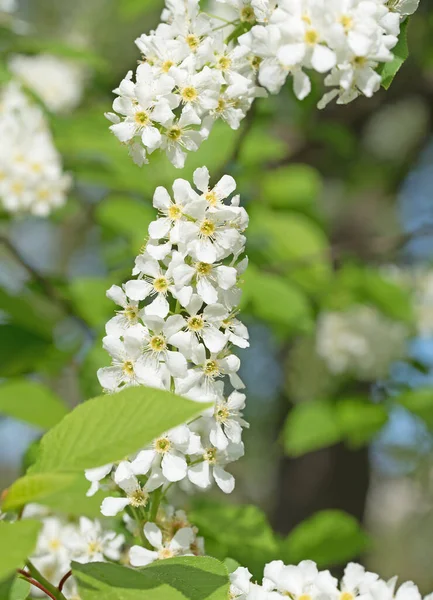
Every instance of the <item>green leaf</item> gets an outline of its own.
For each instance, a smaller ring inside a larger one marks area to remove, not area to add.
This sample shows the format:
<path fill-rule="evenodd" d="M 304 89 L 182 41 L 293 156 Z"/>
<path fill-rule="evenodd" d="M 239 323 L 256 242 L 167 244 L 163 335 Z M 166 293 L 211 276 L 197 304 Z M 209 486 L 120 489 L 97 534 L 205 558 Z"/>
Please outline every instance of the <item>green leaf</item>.
<path fill-rule="evenodd" d="M 110 279 L 85 277 L 87 278 L 76 279 L 71 282 L 69 288 L 69 294 L 74 305 L 79 315 L 90 325 L 95 327 L 99 327 L 104 325 L 110 317 L 114 316 L 114 307 L 113 302 L 106 297 L 106 291 L 110 288 L 112 282 Z"/>
<path fill-rule="evenodd" d="M 255 256 L 268 267 L 274 268 L 288 276 L 304 289 L 310 292 L 320 290 L 328 281 L 331 274 L 331 267 L 329 257 L 329 243 L 322 229 L 310 218 L 300 213 L 275 211 L 256 205 L 250 209 L 249 242 L 250 255 Z"/>
<path fill-rule="evenodd" d="M 180 592 L 190 600 L 225 600 L 228 598 L 230 582 L 229 584 L 228 572 L 224 564 L 216 559 L 207 556 L 203 557 L 193 557 L 185 556 L 162 561 L 155 561 L 142 570 L 144 574 L 155 578 L 161 583 L 167 583 L 173 588 Z"/>
<path fill-rule="evenodd" d="M 0 385 L 0 412 L 8 415 L 41 428 L 48 429 L 56 424 L 67 414 L 68 410 L 61 400 L 47 387 L 38 382 L 22 379 L 16 379 Z"/>
<path fill-rule="evenodd" d="M 237 561 L 243 566 L 247 566 L 255 576 L 259 577 L 262 572 L 265 563 L 278 557 L 278 543 L 265 515 L 258 507 L 250 505 L 232 505 L 202 501 L 197 503 L 189 515 L 192 522 L 199 528 L 200 532 L 206 539 L 206 551 L 222 560 L 228 556 Z"/>
<path fill-rule="evenodd" d="M 229 587 L 229 581 L 227 569 L 222 563 L 213 558 L 207 557 L 180 557 L 162 561 L 158 561 L 138 571 L 126 568 L 119 565 L 103 563 L 82 564 L 72 563 L 73 574 L 77 580 L 83 600 L 102 600 L 106 598 L 113 600 L 227 600 Z"/>
<path fill-rule="evenodd" d="M 311 208 L 313 204 L 320 194 L 322 187 L 322 181 L 320 175 L 317 170 L 308 165 L 300 164 L 292 164 L 294 165 L 285 166 L 275 170 L 268 171 L 264 173 L 261 181 L 261 189 L 260 196 L 263 202 L 273 207 L 283 208 L 300 209 Z"/>
<path fill-rule="evenodd" d="M 96 219 L 101 225 L 126 236 L 131 240 L 133 245 L 137 250 L 144 242 L 147 236 L 148 226 L 151 221 L 155 218 L 155 213 L 151 206 L 140 201 L 125 197 L 112 197 L 100 203 L 96 210 Z"/>
<path fill-rule="evenodd" d="M 380 404 L 374 404 L 367 399 L 360 397 L 340 399 L 336 405 L 337 414 L 341 429 L 350 446 L 357 448 L 370 441 L 373 436 L 381 429 L 388 419 L 388 413 L 384 406 Z"/>
<path fill-rule="evenodd" d="M 33 38 L 29 36 L 19 36 L 16 41 L 16 47 L 14 48 L 16 52 L 33 54 L 48 53 L 58 56 L 62 58 L 83 63 L 87 66 L 100 70 L 106 69 L 107 63 L 102 57 L 86 49 L 79 48 L 65 44 L 62 40 L 56 40 L 45 37 Z"/>
<path fill-rule="evenodd" d="M 185 596 L 173 589 L 166 583 L 160 584 L 158 580 L 146 576 L 142 571 L 134 570 L 115 564 L 99 563 L 82 564 L 73 562 L 71 566 L 74 577 L 78 585 L 81 600 L 185 600 Z"/>
<path fill-rule="evenodd" d="M 317 513 L 297 526 L 288 536 L 281 546 L 284 562 L 296 564 L 301 560 L 308 559 L 315 561 L 320 568 L 345 562 L 358 556 L 366 547 L 368 543 L 368 536 L 362 530 L 356 519 L 352 516 L 338 510 L 326 510 Z"/>
<path fill-rule="evenodd" d="M 43 499 L 44 500 L 39 503 L 57 513 L 61 513 L 67 516 L 86 516 L 89 518 L 97 518 L 101 519 L 100 507 L 103 499 L 106 497 L 107 493 L 99 490 L 95 495 L 88 497 L 86 495 L 90 485 L 83 475 L 77 475 L 70 486 L 62 489 Z"/>
<path fill-rule="evenodd" d="M 25 561 L 32 553 L 36 545 L 38 535 L 42 524 L 33 520 L 24 520 L 11 523 L 0 520 L 0 581 L 8 578 L 17 568 L 21 568 Z"/>
<path fill-rule="evenodd" d="M 433 391 L 431 387 L 424 388 L 412 389 L 401 394 L 394 398 L 394 401 L 403 406 L 408 410 L 425 421 L 429 428 L 433 429 Z"/>
<path fill-rule="evenodd" d="M 237 568 L 241 566 L 237 561 L 229 557 L 224 559 L 223 563 L 226 567 L 228 571 L 229 574 L 233 573 Z"/>
<path fill-rule="evenodd" d="M 37 370 L 38 366 L 48 354 L 51 348 L 50 343 L 45 339 L 21 327 L 11 324 L 0 325 L 0 377 L 7 377 L 20 375 Z"/>
<path fill-rule="evenodd" d="M 46 473 L 41 474 L 27 475 L 15 481 L 7 491 L 6 496 L 2 504 L 2 510 L 5 511 L 13 510 L 23 506 L 28 503 L 33 502 L 39 502 L 56 492 L 64 489 L 70 487 L 76 477 L 74 474 Z"/>
<path fill-rule="evenodd" d="M 119 10 L 121 17 L 127 20 L 132 19 L 137 17 L 143 13 L 147 13 L 158 8 L 162 8 L 162 4 L 160 0 L 146 0 L 144 3 L 143 0 L 123 0 L 119 5 Z"/>
<path fill-rule="evenodd" d="M 284 443 L 286 454 L 290 456 L 300 456 L 304 454 L 339 442 L 342 438 L 342 433 L 336 412 L 335 406 L 332 402 L 324 401 L 312 401 L 310 402 L 305 402 L 295 405 L 288 415 L 284 429 Z"/>
<path fill-rule="evenodd" d="M 382 78 L 382 82 L 381 84 L 385 89 L 389 88 L 395 76 L 407 58 L 409 54 L 407 34 L 409 20 L 408 18 L 401 24 L 400 31 L 399 40 L 397 44 L 393 49 L 394 58 L 391 62 L 385 63 L 383 65 L 378 71 Z"/>
<path fill-rule="evenodd" d="M 10 590 L 9 600 L 25 600 L 29 595 L 31 587 L 30 583 L 25 580 L 21 578 L 16 578 L 12 585 L 11 592 Z"/>
<path fill-rule="evenodd" d="M 197 416 L 210 405 L 191 401 L 168 392 L 141 386 L 126 389 L 114 394 L 101 396 L 86 402 L 76 408 L 42 438 L 39 458 L 30 471 L 35 472 L 56 472 L 79 471 L 117 461 L 145 446 L 162 433 Z"/>
<path fill-rule="evenodd" d="M 404 288 L 372 268 L 355 265 L 346 265 L 339 273 L 336 281 L 331 292 L 331 299 L 336 292 L 337 303 L 336 308 L 344 308 L 355 302 L 359 303 L 372 304 L 390 318 L 403 321 L 410 324 L 413 320 L 413 304 L 410 291 Z M 343 303 L 338 305 L 338 299 L 342 299 Z"/>
<path fill-rule="evenodd" d="M 285 331 L 308 331 L 312 325 L 312 311 L 306 295 L 283 277 L 258 271 L 251 266 L 243 277 L 243 289 L 242 308 L 250 303 L 253 314 L 264 321 L 281 326 L 285 326 Z"/>

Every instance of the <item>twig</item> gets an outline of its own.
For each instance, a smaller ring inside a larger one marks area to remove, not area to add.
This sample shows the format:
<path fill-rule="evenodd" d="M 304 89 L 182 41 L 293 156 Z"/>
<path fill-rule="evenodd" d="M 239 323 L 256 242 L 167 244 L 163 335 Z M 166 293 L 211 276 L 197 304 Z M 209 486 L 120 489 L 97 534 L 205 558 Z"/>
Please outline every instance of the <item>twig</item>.
<path fill-rule="evenodd" d="M 70 569 L 62 578 L 59 583 L 58 588 L 58 589 L 61 593 L 66 582 L 72 575 L 72 571 Z"/>
<path fill-rule="evenodd" d="M 40 583 L 36 580 L 30 576 L 30 574 L 26 571 L 19 569 L 18 568 L 17 572 L 24 577 L 26 581 L 32 585 L 40 590 L 53 600 L 57 600 L 56 596 L 55 596 Z"/>
<path fill-rule="evenodd" d="M 56 287 L 36 269 L 31 264 L 30 265 L 19 251 L 8 238 L 4 236 L 0 236 L 0 242 L 26 271 L 35 282 L 39 285 L 46 295 L 49 298 L 62 309 L 65 314 L 73 318 L 85 329 L 86 333 L 93 335 L 89 326 L 82 318 L 78 316 L 72 303 L 60 293 Z"/>
<path fill-rule="evenodd" d="M 226 174 L 226 171 L 230 169 L 231 164 L 236 163 L 239 158 L 245 141 L 250 131 L 251 131 L 256 113 L 256 102 L 254 102 L 251 107 L 246 116 L 243 123 L 243 126 L 236 140 L 234 147 L 230 156 L 225 162 L 222 167 L 219 174 L 216 178 L 218 181 L 222 176 Z"/>

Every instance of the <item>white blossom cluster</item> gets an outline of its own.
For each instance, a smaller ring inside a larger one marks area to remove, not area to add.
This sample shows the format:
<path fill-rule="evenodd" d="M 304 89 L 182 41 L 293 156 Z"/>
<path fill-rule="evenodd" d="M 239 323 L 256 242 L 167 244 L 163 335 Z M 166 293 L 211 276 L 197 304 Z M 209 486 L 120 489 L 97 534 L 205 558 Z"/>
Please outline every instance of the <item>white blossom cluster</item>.
<path fill-rule="evenodd" d="M 42 507 L 35 505 L 28 505 L 25 510 L 24 518 L 37 517 L 42 519 L 42 526 L 34 554 L 30 558 L 31 562 L 48 581 L 56 586 L 70 570 L 72 561 L 83 563 L 113 561 L 119 561 L 125 541 L 124 536 L 113 531 L 105 531 L 100 522 L 81 517 L 78 523 L 72 523 L 63 518 L 51 515 Z M 65 584 L 63 592 L 68 600 L 79 600 L 76 585 L 73 578 L 69 578 Z M 32 594 L 46 598 L 45 594 L 32 586 Z"/>
<path fill-rule="evenodd" d="M 160 148 L 177 168 L 183 167 L 187 151 L 195 151 L 208 136 L 215 121 L 221 119 L 236 130 L 256 97 L 279 92 L 289 76 L 293 78 L 294 92 L 299 99 L 304 99 L 311 91 L 310 71 L 325 74 L 324 84 L 330 88 L 319 103 L 320 108 L 335 98 L 341 104 L 350 102 L 361 94 L 369 97 L 380 88 L 381 79 L 377 67 L 393 60 L 392 50 L 398 41 L 402 16 L 414 11 L 419 3 L 415 0 L 283 0 L 277 3 L 270 0 L 220 0 L 221 5 L 232 12 L 232 20 L 201 12 L 198 0 L 167 0 L 161 23 L 149 34 L 144 34 L 135 41 L 143 57 L 135 74 L 131 70 L 115 91 L 114 112 L 106 115 L 112 123 L 110 128 L 121 142 L 128 144 L 131 155 L 137 164 L 145 164 L 152 152 Z"/>
<path fill-rule="evenodd" d="M 345 311 L 337 312 L 325 312 L 319 317 L 316 335 L 316 351 L 326 364 L 330 372 L 336 375 L 351 375 L 361 380 L 372 381 L 386 377 L 392 363 L 403 358 L 406 353 L 406 344 L 410 332 L 405 324 L 388 318 L 379 311 L 373 307 L 364 305 L 355 305 Z"/>
<path fill-rule="evenodd" d="M 10 70 L 17 78 L 37 95 L 52 113 L 64 113 L 69 112 L 78 106 L 82 98 L 84 85 L 86 78 L 86 70 L 75 62 L 52 55 L 43 53 L 36 55 L 15 55 L 10 58 L 8 65 Z"/>
<path fill-rule="evenodd" d="M 70 177 L 63 170 L 60 156 L 55 147 L 44 115 L 40 107 L 30 101 L 18 83 L 12 81 L 0 91 L 0 201 L 5 211 L 12 213 L 26 212 L 45 217 L 55 208 L 65 204 L 67 191 L 70 185 Z"/>
<path fill-rule="evenodd" d="M 133 545 L 129 551 L 129 560 L 131 565 L 137 567 L 145 566 L 155 561 L 181 556 L 196 556 L 205 554 L 203 538 L 198 536 L 198 529 L 189 522 L 184 511 L 175 509 L 171 506 L 166 506 L 158 512 L 156 522 L 147 522 L 143 528 L 143 534 L 152 549 L 146 548 L 141 545 Z M 132 519 L 128 519 L 131 526 L 131 531 L 137 535 L 136 524 Z"/>
<path fill-rule="evenodd" d="M 120 306 L 116 316 L 107 323 L 103 345 L 112 357 L 112 366 L 98 370 L 99 381 L 106 392 L 113 393 L 128 386 L 145 385 L 172 391 L 196 401 L 213 403 L 213 408 L 205 410 L 202 417 L 189 424 L 185 424 L 168 431 L 127 461 L 86 471 L 86 476 L 92 483 L 89 493 L 96 491 L 104 478 L 111 474 L 116 484 L 123 492 L 121 497 L 107 497 L 100 508 L 104 515 L 113 516 L 127 507 L 146 507 L 150 492 L 178 481 L 206 490 L 214 481 L 226 493 L 230 493 L 235 486 L 234 477 L 225 470 L 226 465 L 243 456 L 242 428 L 248 426 L 242 417 L 246 396 L 239 391 L 245 387 L 239 376 L 240 360 L 234 352 L 235 347 L 245 348 L 249 345 L 247 329 L 236 317 L 240 296 L 239 279 L 247 264 L 247 259 L 243 257 L 245 245 L 244 231 L 248 223 L 247 213 L 239 204 L 239 195 L 227 203 L 223 202 L 235 191 L 236 183 L 231 176 L 226 175 L 212 188 L 209 183 L 209 172 L 205 166 L 194 171 L 195 190 L 186 180 L 178 179 L 173 183 L 173 198 L 164 187 L 157 187 L 154 196 L 154 205 L 160 216 L 149 225 L 149 237 L 142 253 L 136 258 L 133 278 L 121 287 L 112 286 L 106 294 Z"/>
<path fill-rule="evenodd" d="M 289 597 L 295 600 L 423 600 L 416 585 L 410 581 L 403 583 L 397 589 L 397 577 L 385 581 L 376 574 L 365 570 L 361 565 L 354 563 L 349 563 L 340 582 L 327 571 L 319 571 L 315 563 L 307 560 L 303 561 L 297 565 L 286 565 L 279 559 L 266 565 L 264 571 L 264 577 L 261 585 L 251 582 L 252 575 L 246 568 L 240 567 L 231 574 L 230 600 L 276 600 Z M 432 600 L 433 594 L 426 596 L 424 600 Z"/>

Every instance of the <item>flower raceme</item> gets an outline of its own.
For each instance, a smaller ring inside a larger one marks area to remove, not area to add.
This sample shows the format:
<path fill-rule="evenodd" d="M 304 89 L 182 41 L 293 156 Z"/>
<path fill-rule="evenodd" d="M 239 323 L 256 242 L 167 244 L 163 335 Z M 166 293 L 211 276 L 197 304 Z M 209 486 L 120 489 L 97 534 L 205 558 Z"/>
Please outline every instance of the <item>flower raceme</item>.
<path fill-rule="evenodd" d="M 27 212 L 45 217 L 55 208 L 64 204 L 71 179 L 63 171 L 60 157 L 55 147 L 44 115 L 40 107 L 31 101 L 16 82 L 11 82 L 3 88 L 0 97 L 0 137 L 2 141 L 0 149 L 0 201 L 6 211 L 12 213 Z"/>
<path fill-rule="evenodd" d="M 387 581 L 381 580 L 377 574 L 365 570 L 361 565 L 354 563 L 349 563 L 340 582 L 327 571 L 319 571 L 316 564 L 312 561 L 306 560 L 296 565 L 286 565 L 280 560 L 275 560 L 265 566 L 263 580 L 261 585 L 251 582 L 252 574 L 245 568 L 239 567 L 230 576 L 231 581 L 230 600 L 276 600 L 289 597 L 293 600 L 355 600 L 361 599 L 366 600 L 422 600 L 422 596 L 414 583 L 409 581 L 404 583 L 397 588 L 397 577 Z M 424 598 L 431 600 L 431 595 Z"/>
<path fill-rule="evenodd" d="M 329 89 L 319 103 L 320 109 L 335 98 L 339 104 L 346 104 L 361 95 L 370 97 L 380 88 L 381 78 L 377 68 L 393 59 L 392 50 L 398 42 L 401 20 L 416 10 L 419 0 L 282 0 L 278 3 L 267 0 L 219 0 L 218 5 L 229 19 L 201 12 L 199 1 L 168 0 L 158 27 L 135 41 L 143 57 L 135 73 L 130 71 L 117 89 L 112 112 L 105 115 L 112 122 L 111 129 L 121 142 L 128 144 L 130 153 L 137 164 L 148 163 L 148 156 L 158 149 L 164 151 L 175 166 L 182 169 L 188 151 L 195 151 L 208 136 L 216 120 L 223 120 L 233 129 L 237 129 L 256 97 L 279 93 L 289 76 L 293 79 L 294 92 L 298 99 L 303 100 L 311 91 L 310 73 L 314 72 L 325 75 L 324 83 Z"/>
<path fill-rule="evenodd" d="M 248 224 L 247 212 L 239 205 L 239 196 L 232 196 L 236 186 L 234 179 L 226 174 L 212 187 L 206 166 L 194 171 L 194 187 L 182 178 L 174 181 L 171 195 L 163 186 L 156 189 L 153 202 L 159 214 L 149 227 L 147 244 L 136 259 L 132 278 L 121 287 L 113 285 L 106 294 L 120 306 L 117 313 L 107 324 L 103 346 L 112 356 L 112 365 L 98 370 L 99 381 L 106 392 L 113 393 L 128 386 L 145 385 L 171 391 L 199 402 L 212 402 L 215 408 L 206 410 L 199 419 L 166 432 L 128 460 L 116 465 L 107 465 L 86 472 L 93 494 L 109 473 L 123 496 L 105 498 L 101 510 L 104 515 L 113 516 L 127 507 L 138 508 L 147 507 L 149 495 L 159 488 L 165 489 L 173 483 L 180 482 L 191 487 L 208 488 L 214 481 L 227 494 L 234 489 L 234 477 L 225 470 L 226 465 L 243 456 L 242 429 L 248 425 L 241 416 L 245 405 L 244 385 L 238 374 L 240 361 L 235 352 L 237 347 L 245 348 L 249 345 L 247 328 L 236 318 L 240 297 L 239 280 L 246 266 L 244 232 Z"/>

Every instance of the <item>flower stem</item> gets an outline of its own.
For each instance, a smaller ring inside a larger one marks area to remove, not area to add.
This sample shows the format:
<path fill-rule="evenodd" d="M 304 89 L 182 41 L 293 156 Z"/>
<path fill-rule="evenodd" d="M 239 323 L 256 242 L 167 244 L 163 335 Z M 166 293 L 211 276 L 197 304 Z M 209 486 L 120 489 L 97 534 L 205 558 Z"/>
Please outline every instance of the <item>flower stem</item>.
<path fill-rule="evenodd" d="M 149 520 L 152 522 L 155 522 L 157 515 L 162 495 L 162 487 L 161 487 L 157 489 L 153 493 L 151 509 Z"/>
<path fill-rule="evenodd" d="M 30 560 L 27 560 L 26 565 L 29 573 L 31 577 L 27 577 L 28 581 L 33 585 L 43 591 L 46 595 L 54 600 L 66 600 L 66 599 L 62 592 L 58 589 L 46 579 L 32 563 Z"/>

